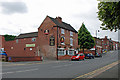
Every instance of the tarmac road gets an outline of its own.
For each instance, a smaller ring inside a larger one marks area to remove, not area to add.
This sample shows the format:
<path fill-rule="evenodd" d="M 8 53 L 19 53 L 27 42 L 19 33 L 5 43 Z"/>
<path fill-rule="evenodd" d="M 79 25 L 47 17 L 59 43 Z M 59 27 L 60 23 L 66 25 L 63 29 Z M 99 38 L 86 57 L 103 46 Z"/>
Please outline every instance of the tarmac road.
<path fill-rule="evenodd" d="M 67 78 L 75 80 L 75 79 L 80 78 L 111 78 L 118 78 L 118 66 L 117 68 L 118 62 L 118 51 L 112 51 L 105 54 L 104 53 L 102 58 L 88 59 L 83 60 L 85 61 L 70 61 L 66 60 L 62 61 L 53 61 L 37 62 L 24 62 L 8 63 L 3 63 L 2 68 L 2 73 L 1 73 L 3 78 Z M 105 74 L 106 71 L 106 76 L 101 74 Z M 107 74 L 107 73 L 109 73 L 109 77 Z M 115 74 L 117 75 L 112 75 Z M 113 76 L 110 76 L 111 75 Z"/>

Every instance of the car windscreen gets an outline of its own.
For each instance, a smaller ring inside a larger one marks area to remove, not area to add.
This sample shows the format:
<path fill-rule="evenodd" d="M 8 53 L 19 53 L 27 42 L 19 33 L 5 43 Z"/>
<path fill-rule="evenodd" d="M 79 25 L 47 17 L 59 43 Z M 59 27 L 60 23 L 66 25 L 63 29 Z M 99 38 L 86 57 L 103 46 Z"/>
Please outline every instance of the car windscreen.
<path fill-rule="evenodd" d="M 79 54 L 75 54 L 74 56 L 79 56 Z"/>

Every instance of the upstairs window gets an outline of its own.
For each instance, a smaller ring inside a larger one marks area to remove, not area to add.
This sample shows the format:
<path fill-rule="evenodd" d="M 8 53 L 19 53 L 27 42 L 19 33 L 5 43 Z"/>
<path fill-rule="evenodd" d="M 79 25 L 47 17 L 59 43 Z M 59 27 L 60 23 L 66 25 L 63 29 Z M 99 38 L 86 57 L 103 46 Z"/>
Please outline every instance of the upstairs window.
<path fill-rule="evenodd" d="M 73 46 L 73 40 L 74 39 L 70 38 L 70 45 Z"/>
<path fill-rule="evenodd" d="M 36 40 L 36 38 L 32 38 L 32 42 L 35 42 Z"/>
<path fill-rule="evenodd" d="M 71 30 L 70 32 L 70 36 L 73 36 L 73 32 Z"/>
<path fill-rule="evenodd" d="M 61 34 L 65 34 L 64 29 L 61 29 Z"/>

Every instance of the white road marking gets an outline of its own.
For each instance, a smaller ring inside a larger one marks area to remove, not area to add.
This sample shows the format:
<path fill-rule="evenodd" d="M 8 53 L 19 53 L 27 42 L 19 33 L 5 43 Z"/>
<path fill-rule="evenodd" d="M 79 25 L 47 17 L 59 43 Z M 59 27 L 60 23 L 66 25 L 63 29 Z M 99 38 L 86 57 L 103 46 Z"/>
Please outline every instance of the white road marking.
<path fill-rule="evenodd" d="M 38 70 L 38 68 L 34 69 L 32 69 L 19 71 L 11 72 L 5 72 L 1 74 L 7 74 L 14 73 L 25 72 Z"/>

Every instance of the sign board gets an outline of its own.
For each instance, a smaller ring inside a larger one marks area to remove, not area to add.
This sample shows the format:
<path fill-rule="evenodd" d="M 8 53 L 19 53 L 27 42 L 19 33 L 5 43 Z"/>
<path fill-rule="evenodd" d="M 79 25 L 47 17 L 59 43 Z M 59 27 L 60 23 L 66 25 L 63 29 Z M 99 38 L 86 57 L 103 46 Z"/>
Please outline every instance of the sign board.
<path fill-rule="evenodd" d="M 50 38 L 50 46 L 54 46 L 55 44 L 55 39 L 52 35 Z"/>
<path fill-rule="evenodd" d="M 44 33 L 46 35 L 50 34 L 49 33 L 49 30 L 45 30 Z"/>
<path fill-rule="evenodd" d="M 60 41 L 62 42 L 60 43 L 64 43 L 64 37 L 61 37 Z"/>
<path fill-rule="evenodd" d="M 35 47 L 35 44 L 26 44 L 26 47 Z"/>

